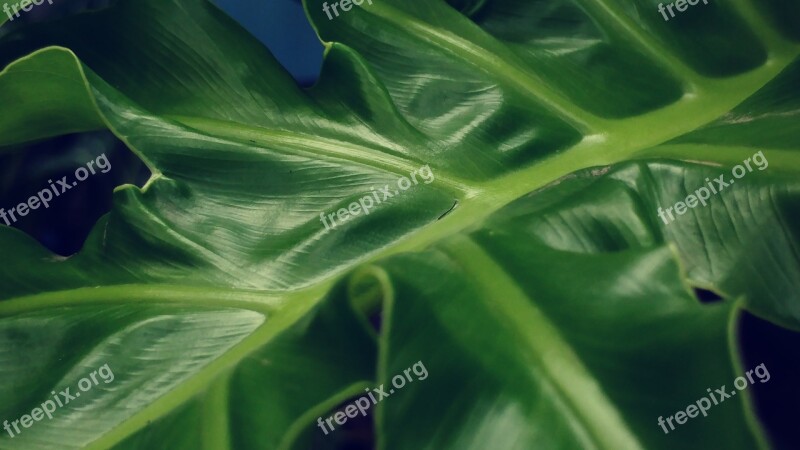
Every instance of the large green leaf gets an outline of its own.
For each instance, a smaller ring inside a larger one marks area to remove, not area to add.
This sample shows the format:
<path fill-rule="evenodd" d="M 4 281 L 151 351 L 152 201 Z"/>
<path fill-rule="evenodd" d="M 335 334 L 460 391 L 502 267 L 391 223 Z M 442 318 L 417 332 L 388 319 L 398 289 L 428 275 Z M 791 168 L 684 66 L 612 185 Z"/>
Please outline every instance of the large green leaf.
<path fill-rule="evenodd" d="M 201 0 L 121 0 L 112 8 L 46 24 L 20 27 L 1 39 L 0 149 L 13 152 L 26 142 L 72 132 L 108 128 L 146 163 L 154 175 L 144 188 L 117 188 L 114 209 L 97 224 L 81 252 L 67 259 L 55 257 L 18 230 L 0 227 L 0 247 L 8 257 L 0 267 L 0 340 L 0 413 L 12 421 L 107 362 L 116 376 L 15 437 L 0 436 L 0 448 L 334 448 L 349 435 L 342 429 L 325 436 L 315 423 L 342 402 L 422 361 L 429 373 L 377 405 L 371 415 L 379 448 L 751 448 L 776 442 L 753 412 L 752 388 L 666 435 L 656 423 L 748 370 L 736 334 L 742 309 L 789 329 L 800 330 L 797 210 L 800 130 L 791 127 L 799 113 L 798 7 L 786 1 L 713 3 L 694 7 L 677 21 L 663 22 L 653 1 L 488 1 L 374 0 L 328 21 L 319 0 L 304 4 L 327 48 L 321 81 L 308 91 L 298 88 L 267 51 L 217 9 Z M 768 170 L 758 170 L 669 225 L 657 213 L 759 151 L 769 160 Z M 435 175 L 330 231 L 319 215 L 334 212 L 426 165 Z M 704 304 L 693 298 L 691 287 L 717 291 L 725 300 Z M 382 317 L 376 334 L 368 318 Z"/>

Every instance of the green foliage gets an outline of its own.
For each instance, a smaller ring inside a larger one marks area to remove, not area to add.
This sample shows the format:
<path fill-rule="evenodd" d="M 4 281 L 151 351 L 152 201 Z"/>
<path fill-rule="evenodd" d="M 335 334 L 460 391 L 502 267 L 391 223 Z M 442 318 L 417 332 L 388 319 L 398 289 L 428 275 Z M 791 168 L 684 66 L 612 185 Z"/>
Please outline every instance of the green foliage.
<path fill-rule="evenodd" d="M 747 311 L 783 327 L 800 331 L 800 267 L 798 206 L 800 69 L 796 6 L 780 0 L 715 2 L 680 21 L 663 23 L 652 1 L 486 0 L 379 0 L 329 21 L 316 0 L 304 5 L 328 48 L 319 84 L 300 90 L 261 44 L 204 0 L 120 0 L 114 7 L 46 24 L 21 27 L 0 40 L 0 151 L 11 151 L 23 143 L 77 131 L 108 128 L 146 163 L 154 175 L 144 188 L 120 186 L 111 212 L 99 221 L 79 254 L 57 259 L 20 231 L 0 226 L 0 300 L 0 419 L 15 419 L 106 362 L 116 376 L 16 437 L 0 436 L 0 448 L 239 449 L 336 448 L 345 431 L 324 436 L 315 424 L 341 402 L 423 360 L 430 374 L 380 403 L 371 415 L 380 449 L 683 448 L 747 449 L 770 446 L 748 390 L 666 436 L 655 422 L 744 373 L 737 317 Z M 365 215 L 326 231 L 318 214 L 337 210 L 425 164 L 434 170 L 436 181 L 416 186 Z M 669 225 L 656 214 L 760 150 L 770 163 Z M 690 288 L 712 289 L 725 299 L 701 304 Z M 367 319 L 379 315 L 383 324 L 376 334 Z"/>

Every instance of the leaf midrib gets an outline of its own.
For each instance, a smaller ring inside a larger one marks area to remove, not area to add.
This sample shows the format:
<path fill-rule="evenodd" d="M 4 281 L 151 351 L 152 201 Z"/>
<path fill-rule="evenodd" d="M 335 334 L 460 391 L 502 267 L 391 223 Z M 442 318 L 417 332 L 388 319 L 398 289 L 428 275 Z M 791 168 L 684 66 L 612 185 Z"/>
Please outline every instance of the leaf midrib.
<path fill-rule="evenodd" d="M 644 448 L 625 422 L 616 406 L 603 392 L 596 380 L 569 343 L 564 338 L 553 323 L 536 305 L 535 299 L 530 298 L 481 246 L 469 238 L 461 237 L 447 243 L 445 250 L 456 261 L 482 291 L 477 297 L 489 301 L 487 308 L 497 312 L 497 316 L 507 320 L 503 324 L 520 338 L 516 341 L 529 353 L 543 371 L 547 380 L 569 408 L 578 418 L 598 448 L 610 450 L 626 449 L 633 450 Z M 558 355 L 551 358 L 545 355 Z"/>
<path fill-rule="evenodd" d="M 800 54 L 800 44 L 789 53 L 775 54 L 768 64 L 754 71 L 732 78 L 718 81 L 718 85 L 700 89 L 696 94 L 686 97 L 672 105 L 631 119 L 610 122 L 608 133 L 586 137 L 570 149 L 535 163 L 528 167 L 478 185 L 480 194 L 459 202 L 458 207 L 443 220 L 435 222 L 364 260 L 369 262 L 402 252 L 417 251 L 435 243 L 445 237 L 479 225 L 486 217 L 513 201 L 576 171 L 591 167 L 611 165 L 634 157 L 643 158 L 662 156 L 660 145 L 712 122 L 741 103 L 771 80 Z M 677 160 L 692 160 L 695 155 L 685 155 L 681 158 L 673 153 L 671 157 Z M 723 95 L 727 92 L 737 92 L 737 97 Z"/>
<path fill-rule="evenodd" d="M 59 290 L 17 297 L 0 302 L 0 317 L 6 317 L 44 309 L 63 307 L 78 307 L 90 305 L 110 305 L 123 303 L 182 304 L 206 307 L 243 309 L 266 314 L 272 314 L 297 297 L 304 297 L 313 292 L 319 294 L 319 289 L 290 293 L 283 292 L 279 293 L 231 288 L 221 288 L 210 286 L 198 286 L 167 284 L 119 284 Z"/>

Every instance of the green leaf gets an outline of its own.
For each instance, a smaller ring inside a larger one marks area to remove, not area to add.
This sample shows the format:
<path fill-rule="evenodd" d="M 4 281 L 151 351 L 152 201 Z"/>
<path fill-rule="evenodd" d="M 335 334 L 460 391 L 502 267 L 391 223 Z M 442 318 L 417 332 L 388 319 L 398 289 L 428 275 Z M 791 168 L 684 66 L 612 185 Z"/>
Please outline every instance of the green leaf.
<path fill-rule="evenodd" d="M 119 186 L 113 210 L 98 223 L 79 254 L 56 258 L 18 230 L 0 227 L 0 247 L 14 262 L 0 266 L 0 341 L 0 401 L 3 417 L 13 421 L 107 363 L 115 376 L 16 436 L 0 435 L 0 448 L 181 448 L 194 449 L 333 448 L 346 445 L 346 429 L 323 434 L 315 420 L 331 416 L 336 407 L 422 362 L 428 372 L 372 408 L 377 448 L 768 448 L 770 426 L 757 420 L 750 388 L 666 435 L 657 423 L 749 370 L 736 334 L 744 310 L 789 329 L 800 330 L 798 219 L 798 93 L 800 44 L 791 22 L 800 10 L 781 1 L 700 4 L 665 23 L 651 1 L 470 1 L 374 0 L 328 20 L 320 1 L 305 1 L 307 11 L 327 48 L 320 83 L 301 90 L 263 47 L 215 7 L 201 0 L 121 0 L 113 7 L 46 24 L 17 27 L 0 40 L 0 105 L 15 105 L 0 117 L 0 150 L 11 152 L 27 142 L 78 131 L 108 128 L 145 162 L 154 174 L 145 187 Z M 761 150 L 769 169 L 755 168 L 737 183 L 667 225 L 657 215 Z M 334 219 L 340 210 L 386 187 L 398 193 L 351 220 Z M 699 303 L 690 288 L 710 289 L 725 297 L 720 303 Z M 378 315 L 382 325 L 376 333 L 369 322 Z M 319 215 L 338 222 L 327 230 Z M 416 180 L 404 191 L 400 177 Z"/>

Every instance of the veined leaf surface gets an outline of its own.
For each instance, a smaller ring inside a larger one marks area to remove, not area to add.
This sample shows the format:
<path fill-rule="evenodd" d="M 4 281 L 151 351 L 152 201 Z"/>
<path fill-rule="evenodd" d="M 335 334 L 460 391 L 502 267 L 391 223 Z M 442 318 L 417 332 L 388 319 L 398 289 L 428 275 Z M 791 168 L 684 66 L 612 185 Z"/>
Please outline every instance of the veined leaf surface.
<path fill-rule="evenodd" d="M 309 90 L 300 89 L 262 46 L 213 6 L 201 0 L 120 0 L 114 7 L 50 23 L 20 27 L 0 40 L 1 149 L 15 152 L 23 143 L 67 133 L 108 128 L 142 159 L 154 174 L 145 187 L 119 186 L 113 210 L 98 223 L 81 252 L 58 259 L 18 230 L 0 227 L 0 248 L 8 257 L 0 267 L 0 400 L 2 418 L 18 418 L 106 362 L 116 376 L 15 437 L 0 436 L 0 448 L 149 448 L 190 449 L 337 448 L 345 433 L 322 435 L 315 418 L 421 361 L 430 373 L 378 404 L 371 413 L 379 449 L 682 448 L 755 448 L 781 445 L 756 417 L 748 390 L 666 435 L 655 423 L 747 371 L 736 334 L 743 309 L 791 331 L 800 329 L 798 237 L 798 106 L 800 9 L 784 0 L 712 2 L 665 23 L 651 1 L 373 0 L 328 21 L 319 0 L 304 5 L 327 49 L 321 81 Z M 657 214 L 761 150 L 769 163 L 668 225 Z M 397 193 L 374 209 L 328 230 L 319 219 L 387 186 Z M 427 164 L 436 179 L 398 191 L 396 181 Z M 725 300 L 700 304 L 691 287 L 717 291 Z M 381 315 L 377 334 L 367 318 Z"/>

